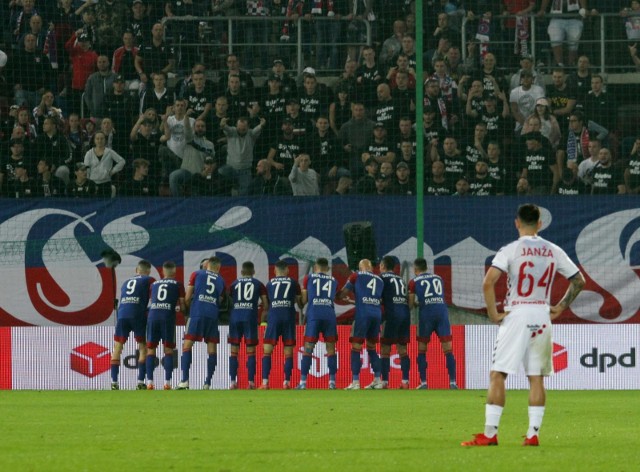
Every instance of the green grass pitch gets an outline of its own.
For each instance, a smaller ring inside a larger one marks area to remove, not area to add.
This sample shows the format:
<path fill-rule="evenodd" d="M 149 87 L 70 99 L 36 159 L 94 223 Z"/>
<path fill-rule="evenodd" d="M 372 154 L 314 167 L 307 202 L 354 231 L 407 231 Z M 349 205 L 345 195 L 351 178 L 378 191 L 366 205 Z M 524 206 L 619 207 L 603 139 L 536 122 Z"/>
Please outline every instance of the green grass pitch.
<path fill-rule="evenodd" d="M 540 436 L 541 448 L 525 448 L 520 445 L 527 426 L 527 391 L 509 391 L 500 429 L 498 447 L 464 448 L 458 444 L 484 429 L 484 391 L 192 391 L 34 391 L 0 392 L 0 471 L 114 471 L 118 470 L 297 471 L 479 471 L 483 470 L 590 471 L 635 471 L 640 467 L 640 395 L 635 391 L 548 391 L 547 410 Z"/>

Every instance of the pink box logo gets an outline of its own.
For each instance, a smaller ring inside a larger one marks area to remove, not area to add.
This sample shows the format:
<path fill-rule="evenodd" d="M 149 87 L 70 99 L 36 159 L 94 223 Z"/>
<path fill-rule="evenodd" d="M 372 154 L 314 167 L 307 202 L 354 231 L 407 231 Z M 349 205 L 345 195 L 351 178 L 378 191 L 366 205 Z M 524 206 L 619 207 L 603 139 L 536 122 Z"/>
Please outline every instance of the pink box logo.
<path fill-rule="evenodd" d="M 92 378 L 105 372 L 110 369 L 110 352 L 108 348 L 92 342 L 88 342 L 73 349 L 70 356 L 71 369 L 87 377 Z"/>
<path fill-rule="evenodd" d="M 555 343 L 553 345 L 553 362 L 554 372 L 559 372 L 568 368 L 568 353 L 567 348 L 563 346 Z"/>

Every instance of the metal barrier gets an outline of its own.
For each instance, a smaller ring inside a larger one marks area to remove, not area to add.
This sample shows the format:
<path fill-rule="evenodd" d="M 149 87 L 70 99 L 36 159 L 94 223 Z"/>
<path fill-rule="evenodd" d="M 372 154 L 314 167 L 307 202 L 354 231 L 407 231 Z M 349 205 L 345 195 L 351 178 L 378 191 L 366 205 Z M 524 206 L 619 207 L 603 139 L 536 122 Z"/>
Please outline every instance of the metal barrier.
<path fill-rule="evenodd" d="M 193 49 L 199 61 L 209 65 L 212 61 L 204 56 L 214 48 L 220 48 L 217 56 L 235 52 L 239 49 L 248 49 L 260 48 L 260 53 L 267 56 L 272 52 L 274 56 L 287 56 L 292 58 L 288 69 L 296 70 L 299 75 L 305 67 L 305 54 L 310 57 L 314 48 L 326 48 L 330 52 L 333 47 L 361 47 L 372 44 L 372 32 L 370 23 L 365 20 L 353 20 L 322 17 L 313 17 L 310 21 L 301 16 L 296 20 L 286 17 L 254 17 L 250 16 L 216 17 L 169 17 L 162 20 L 167 29 L 166 36 L 174 47 L 178 56 L 184 56 L 186 51 Z M 316 42 L 316 22 L 329 22 L 340 25 L 333 33 L 333 41 L 325 42 Z M 257 41 L 254 37 L 256 32 L 251 29 L 258 25 L 268 31 L 258 31 L 259 35 L 267 35 L 268 41 Z M 338 67 L 331 69 L 318 65 L 319 69 L 332 75 L 343 70 L 339 65 L 345 63 L 339 60 Z M 244 64 L 263 59 L 259 57 L 243 57 Z M 248 35 L 251 41 L 244 41 Z M 285 34 L 294 31 L 295 35 Z"/>

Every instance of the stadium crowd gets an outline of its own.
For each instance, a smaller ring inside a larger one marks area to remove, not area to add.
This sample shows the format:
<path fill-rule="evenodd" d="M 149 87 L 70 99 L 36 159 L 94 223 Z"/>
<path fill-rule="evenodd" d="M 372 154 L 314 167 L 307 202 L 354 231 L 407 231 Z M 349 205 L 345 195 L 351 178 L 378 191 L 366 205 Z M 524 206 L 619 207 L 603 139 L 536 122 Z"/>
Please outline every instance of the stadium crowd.
<path fill-rule="evenodd" d="M 169 0 L 4 0 L 0 5 L 3 19 L 0 58 L 0 192 L 5 198 L 58 197 L 264 195 L 415 195 L 418 158 L 424 163 L 424 195 L 475 196 L 513 194 L 637 194 L 640 190 L 640 138 L 623 134 L 616 117 L 620 98 L 608 93 L 604 76 L 592 71 L 593 48 L 579 48 L 582 36 L 592 40 L 598 13 L 620 13 L 606 18 L 617 42 L 607 43 L 607 56 L 632 68 L 640 64 L 635 43 L 640 29 L 640 1 L 507 0 L 477 1 L 432 0 L 424 3 L 424 83 L 416 83 L 415 1 L 337 0 L 294 1 Z M 531 32 L 527 15 L 538 15 L 551 44 L 551 79 L 546 81 L 526 46 Z M 286 70 L 299 59 L 288 52 L 301 17 L 305 69 L 298 78 Z M 170 21 L 187 16 L 252 18 L 232 23 L 238 47 L 228 52 L 226 22 Z M 415 86 L 424 86 L 423 130 L 416 130 Z M 416 132 L 424 134 L 424 155 L 416 156 Z M 469 43 L 460 45 L 461 28 L 466 28 Z M 371 26 L 371 44 L 367 44 L 365 21 Z M 497 14 L 517 15 L 496 20 Z"/>

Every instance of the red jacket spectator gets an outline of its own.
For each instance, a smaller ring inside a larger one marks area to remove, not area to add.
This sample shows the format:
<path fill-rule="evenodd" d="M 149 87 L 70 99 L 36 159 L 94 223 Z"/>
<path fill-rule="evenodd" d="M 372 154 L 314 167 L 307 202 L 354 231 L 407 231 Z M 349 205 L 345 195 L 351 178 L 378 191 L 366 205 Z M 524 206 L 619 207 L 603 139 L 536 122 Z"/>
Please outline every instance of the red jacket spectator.
<path fill-rule="evenodd" d="M 87 35 L 81 34 L 77 40 L 75 32 L 66 43 L 65 48 L 70 55 L 73 67 L 72 89 L 76 91 L 84 91 L 85 85 L 88 78 L 96 69 L 96 65 L 98 54 L 94 51 L 90 49 L 91 46 Z"/>

